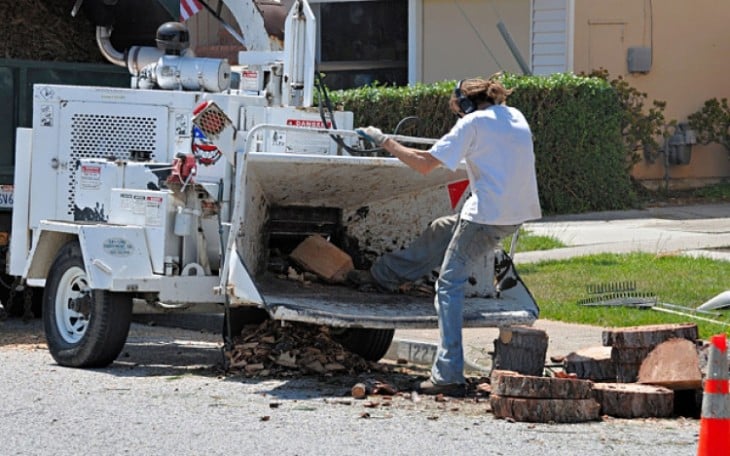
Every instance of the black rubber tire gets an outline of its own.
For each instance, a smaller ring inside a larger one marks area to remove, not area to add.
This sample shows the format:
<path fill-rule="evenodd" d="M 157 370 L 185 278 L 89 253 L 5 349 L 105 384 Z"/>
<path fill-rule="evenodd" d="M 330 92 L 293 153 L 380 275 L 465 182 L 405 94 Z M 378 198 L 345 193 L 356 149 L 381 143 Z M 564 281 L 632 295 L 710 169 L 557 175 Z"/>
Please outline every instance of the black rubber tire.
<path fill-rule="evenodd" d="M 378 361 L 386 354 L 394 336 L 394 329 L 349 328 L 339 332 L 334 332 L 334 339 L 344 346 L 348 350 L 361 356 L 368 361 Z"/>
<path fill-rule="evenodd" d="M 71 295 L 77 295 L 86 290 L 85 286 L 88 282 L 79 243 L 73 240 L 64 245 L 59 251 L 50 269 L 44 292 L 42 317 L 49 350 L 54 360 L 61 366 L 88 368 L 107 366 L 115 360 L 123 348 L 127 338 L 132 318 L 133 299 L 131 295 L 100 290 L 90 290 L 91 294 L 88 318 L 78 318 L 82 314 L 71 311 L 62 302 L 71 299 Z"/>
<path fill-rule="evenodd" d="M 270 318 L 268 312 L 263 309 L 255 307 L 233 307 L 230 309 L 231 323 L 231 333 L 234 338 L 240 336 L 245 326 L 250 325 L 257 325 L 262 323 Z M 224 314 L 222 333 L 224 340 L 227 333 L 227 316 Z"/>

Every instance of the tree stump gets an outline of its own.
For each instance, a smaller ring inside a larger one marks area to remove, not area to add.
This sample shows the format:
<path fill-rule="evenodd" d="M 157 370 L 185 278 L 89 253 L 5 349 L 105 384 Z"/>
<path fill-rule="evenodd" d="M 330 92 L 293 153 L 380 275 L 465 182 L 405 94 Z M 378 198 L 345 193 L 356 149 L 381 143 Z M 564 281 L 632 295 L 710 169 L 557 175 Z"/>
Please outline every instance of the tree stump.
<path fill-rule="evenodd" d="M 682 338 L 694 341 L 698 339 L 698 328 L 696 324 L 692 323 L 685 323 L 683 324 L 649 325 L 621 328 L 614 328 L 610 330 L 603 331 L 602 338 L 604 346 L 642 348 L 653 347 L 671 338 Z"/>
<path fill-rule="evenodd" d="M 514 371 L 525 375 L 542 376 L 544 368 L 548 342 L 548 337 L 545 331 L 523 326 L 514 326 L 506 328 L 500 328 L 499 338 L 494 340 L 493 369 Z"/>
<path fill-rule="evenodd" d="M 494 415 L 498 418 L 510 418 L 517 421 L 532 422 L 549 422 L 568 423 L 598 420 L 600 407 L 593 397 L 592 388 L 592 382 L 585 380 L 546 377 L 524 376 L 514 372 L 492 371 L 492 392 L 490 396 L 490 404 Z"/>
<path fill-rule="evenodd" d="M 638 373 L 638 383 L 662 386 L 673 390 L 702 389 L 702 374 L 700 370 L 699 357 L 696 344 L 686 339 L 671 339 L 656 346 L 643 361 Z"/>
<path fill-rule="evenodd" d="M 578 350 L 567 355 L 564 361 L 564 368 L 566 372 L 576 374 L 578 378 L 591 380 L 597 382 L 609 381 L 616 382 L 616 368 L 611 356 L 612 347 L 596 346 L 598 347 L 590 347 Z"/>
<path fill-rule="evenodd" d="M 669 417 L 673 413 L 674 403 L 674 394 L 672 390 L 658 386 L 618 383 L 598 383 L 593 386 L 594 397 L 600 405 L 602 414 L 622 418 L 657 417 Z"/>
<path fill-rule="evenodd" d="M 631 383 L 637 380 L 640 367 L 647 355 L 658 345 L 670 339 L 675 338 L 687 339 L 693 342 L 698 339 L 698 329 L 696 324 L 692 323 L 682 324 L 649 325 L 621 328 L 616 328 L 609 330 L 603 331 L 602 336 L 603 345 L 612 347 L 611 356 L 616 368 L 616 381 L 620 383 Z"/>
<path fill-rule="evenodd" d="M 601 406 L 593 399 L 544 399 L 503 397 L 492 394 L 490 398 L 490 403 L 494 416 L 498 418 L 510 418 L 522 422 L 540 422 L 573 423 L 598 420 L 600 416 L 599 411 Z"/>
<path fill-rule="evenodd" d="M 492 393 L 502 396 L 528 398 L 577 399 L 585 399 L 592 398 L 592 382 L 584 380 L 566 378 L 544 377 L 538 377 L 518 375 L 501 375 L 496 378 L 496 382 L 492 383 Z"/>

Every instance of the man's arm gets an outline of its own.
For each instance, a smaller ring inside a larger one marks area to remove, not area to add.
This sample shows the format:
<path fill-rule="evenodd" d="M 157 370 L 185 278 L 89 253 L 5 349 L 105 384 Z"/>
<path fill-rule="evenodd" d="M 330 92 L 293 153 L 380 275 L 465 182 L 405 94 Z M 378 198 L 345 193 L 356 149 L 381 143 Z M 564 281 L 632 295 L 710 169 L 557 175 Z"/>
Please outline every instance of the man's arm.
<path fill-rule="evenodd" d="M 424 175 L 429 173 L 442 164 L 439 160 L 434 157 L 430 152 L 404 146 L 393 139 L 388 138 L 381 145 L 385 150 L 411 168 Z"/>

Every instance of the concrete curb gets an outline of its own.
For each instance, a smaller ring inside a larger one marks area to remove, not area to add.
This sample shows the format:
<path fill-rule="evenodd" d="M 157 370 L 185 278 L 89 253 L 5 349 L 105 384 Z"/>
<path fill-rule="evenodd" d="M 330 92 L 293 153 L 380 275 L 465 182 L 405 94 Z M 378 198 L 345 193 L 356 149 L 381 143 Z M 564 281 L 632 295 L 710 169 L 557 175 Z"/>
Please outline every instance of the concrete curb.
<path fill-rule="evenodd" d="M 438 346 L 434 343 L 404 339 L 394 338 L 388 350 L 384 356 L 384 358 L 392 361 L 405 360 L 411 363 L 426 366 L 431 366 L 436 358 Z M 484 374 L 488 374 L 492 371 L 490 367 L 480 365 L 470 360 L 465 359 L 465 370 Z"/>

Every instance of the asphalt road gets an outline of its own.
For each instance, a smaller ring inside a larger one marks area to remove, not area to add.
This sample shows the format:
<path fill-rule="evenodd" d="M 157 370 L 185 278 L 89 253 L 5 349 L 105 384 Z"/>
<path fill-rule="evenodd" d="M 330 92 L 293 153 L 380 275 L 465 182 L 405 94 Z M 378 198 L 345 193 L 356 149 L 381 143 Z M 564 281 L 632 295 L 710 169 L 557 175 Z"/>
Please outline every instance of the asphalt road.
<path fill-rule="evenodd" d="M 393 397 L 371 396 L 364 400 L 351 399 L 349 391 L 354 379 L 331 377 L 282 378 L 258 380 L 223 375 L 219 368 L 222 358 L 217 334 L 134 324 L 128 342 L 118 361 L 108 368 L 83 370 L 58 367 L 46 351 L 39 321 L 24 322 L 12 319 L 0 323 L 0 455 L 222 455 L 250 453 L 260 455 L 383 455 L 478 454 L 501 455 L 530 454 L 557 455 L 695 455 L 700 421 L 688 418 L 619 420 L 606 417 L 602 421 L 579 424 L 530 424 L 494 419 L 485 400 L 457 399 L 439 403 L 430 397 L 405 394 Z"/>

